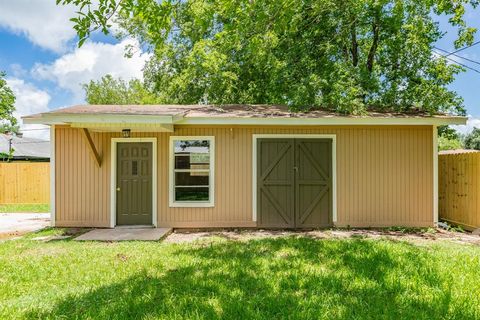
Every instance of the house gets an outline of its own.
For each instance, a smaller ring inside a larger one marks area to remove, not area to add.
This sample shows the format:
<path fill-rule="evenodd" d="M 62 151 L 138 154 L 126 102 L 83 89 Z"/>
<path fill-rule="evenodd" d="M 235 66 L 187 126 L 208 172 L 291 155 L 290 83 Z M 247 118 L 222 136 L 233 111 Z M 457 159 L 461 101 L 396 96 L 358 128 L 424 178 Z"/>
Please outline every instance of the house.
<path fill-rule="evenodd" d="M 301 113 L 290 113 L 286 107 L 258 105 L 226 105 L 222 106 L 196 105 L 82 105 L 24 117 L 24 123 L 51 125 L 52 211 L 54 225 L 68 227 L 113 227 L 123 225 L 147 225 L 182 228 L 225 227 L 306 228 L 333 226 L 349 226 L 368 227 L 397 226 L 423 227 L 435 225 L 438 220 L 437 125 L 465 124 L 467 118 L 443 115 L 371 113 L 361 116 L 347 116 L 319 110 Z"/>
<path fill-rule="evenodd" d="M 50 142 L 45 140 L 14 135 L 0 134 L 0 154 L 9 155 L 11 150 L 13 150 L 12 156 L 8 161 L 31 161 L 48 162 L 50 157 Z M 0 156 L 0 161 L 7 160 L 7 157 Z"/>

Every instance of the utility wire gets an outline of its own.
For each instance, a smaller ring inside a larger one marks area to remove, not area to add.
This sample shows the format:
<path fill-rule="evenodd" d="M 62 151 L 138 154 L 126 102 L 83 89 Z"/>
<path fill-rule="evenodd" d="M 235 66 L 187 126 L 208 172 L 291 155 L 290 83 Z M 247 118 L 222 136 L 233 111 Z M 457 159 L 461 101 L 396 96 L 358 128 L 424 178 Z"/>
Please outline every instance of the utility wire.
<path fill-rule="evenodd" d="M 437 47 L 434 47 L 434 49 L 441 51 L 448 54 L 445 56 L 449 56 L 452 55 L 459 58 L 469 62 L 474 63 L 480 65 L 480 62 L 464 57 L 448 51 Z"/>
<path fill-rule="evenodd" d="M 43 130 L 50 130 L 50 128 L 46 127 L 48 128 L 40 128 L 24 129 L 20 129 L 20 132 L 28 131 Z"/>
<path fill-rule="evenodd" d="M 29 142 L 17 142 L 15 141 L 11 143 L 14 145 L 30 144 L 42 144 L 47 142 L 51 142 L 48 140 L 41 140 L 43 141 Z"/>
<path fill-rule="evenodd" d="M 48 127 L 46 128 L 38 128 L 24 129 L 20 128 L 19 130 L 20 132 L 29 131 L 44 130 L 50 130 L 50 128 Z"/>
<path fill-rule="evenodd" d="M 461 63 L 453 59 L 448 57 L 448 55 L 444 55 L 440 53 L 436 52 L 434 53 L 438 55 L 439 55 L 452 62 L 455 64 L 463 67 L 478 73 L 480 74 L 480 70 L 478 70 L 476 69 Z"/>
<path fill-rule="evenodd" d="M 447 56 L 452 55 L 456 53 L 460 52 L 464 50 L 474 46 L 480 43 L 480 41 L 478 41 L 470 45 L 459 49 L 448 54 Z"/>
<path fill-rule="evenodd" d="M 455 60 L 445 56 L 446 59 L 454 63 L 455 64 L 459 65 L 475 72 L 480 74 L 480 70 L 478 70 L 474 68 L 468 66 L 464 64 L 460 63 Z"/>

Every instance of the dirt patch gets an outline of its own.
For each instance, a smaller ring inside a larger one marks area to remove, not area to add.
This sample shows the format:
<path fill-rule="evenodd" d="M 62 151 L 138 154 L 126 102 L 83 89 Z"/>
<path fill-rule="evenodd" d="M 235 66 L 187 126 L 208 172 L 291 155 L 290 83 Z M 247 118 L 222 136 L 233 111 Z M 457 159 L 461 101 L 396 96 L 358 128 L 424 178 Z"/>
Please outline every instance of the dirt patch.
<path fill-rule="evenodd" d="M 0 240 L 13 239 L 14 239 L 18 238 L 27 233 L 28 233 L 28 231 L 22 232 L 16 231 L 12 231 L 14 232 L 6 232 L 0 233 Z"/>
<path fill-rule="evenodd" d="M 172 234 L 165 238 L 164 242 L 169 243 L 182 243 L 191 242 L 204 239 L 208 239 L 214 237 L 219 237 L 231 240 L 245 240 L 265 238 L 273 238 L 289 236 L 297 234 L 306 234 L 302 232 L 297 232 L 282 230 L 227 230 L 205 231 L 192 231 L 192 232 L 183 230 L 179 231 L 175 230 Z"/>
<path fill-rule="evenodd" d="M 441 229 L 430 229 L 427 231 L 411 231 L 407 232 L 401 231 L 394 231 L 386 229 L 329 229 L 327 230 L 299 231 L 277 230 L 233 230 L 199 231 L 190 232 L 182 230 L 180 231 L 175 231 L 163 241 L 167 243 L 185 243 L 217 237 L 239 241 L 245 241 L 253 239 L 274 238 L 292 236 L 304 236 L 319 239 L 342 239 L 353 238 L 376 239 L 388 239 L 402 241 L 417 242 L 415 243 L 438 241 L 449 241 L 464 244 L 469 244 L 480 245 L 480 236 L 469 233 L 454 232 Z"/>

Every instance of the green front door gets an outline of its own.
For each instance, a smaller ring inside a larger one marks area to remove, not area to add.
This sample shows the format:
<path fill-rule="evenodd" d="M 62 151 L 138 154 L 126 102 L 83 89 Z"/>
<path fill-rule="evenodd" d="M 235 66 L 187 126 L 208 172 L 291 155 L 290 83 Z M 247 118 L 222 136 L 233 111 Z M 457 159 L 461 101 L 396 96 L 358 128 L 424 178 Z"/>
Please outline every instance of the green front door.
<path fill-rule="evenodd" d="M 152 225 L 152 144 L 150 143 L 117 143 L 117 175 L 116 198 L 116 225 Z"/>
<path fill-rule="evenodd" d="M 332 143 L 330 139 L 286 139 L 266 138 L 257 140 L 257 207 L 258 223 L 260 227 L 281 228 L 306 228 L 325 227 L 331 225 L 332 206 Z"/>

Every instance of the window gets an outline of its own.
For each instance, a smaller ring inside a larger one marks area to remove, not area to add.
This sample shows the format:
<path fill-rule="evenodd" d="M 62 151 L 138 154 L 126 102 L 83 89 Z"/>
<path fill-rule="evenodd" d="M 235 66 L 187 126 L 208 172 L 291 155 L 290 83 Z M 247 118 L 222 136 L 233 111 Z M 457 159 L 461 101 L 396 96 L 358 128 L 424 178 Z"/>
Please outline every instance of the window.
<path fill-rule="evenodd" d="M 214 137 L 170 137 L 170 207 L 212 207 L 214 204 L 213 193 L 214 177 Z"/>
<path fill-rule="evenodd" d="M 138 162 L 135 160 L 133 160 L 132 163 L 132 175 L 138 175 Z"/>

